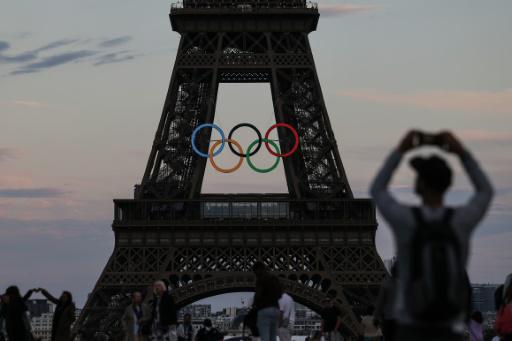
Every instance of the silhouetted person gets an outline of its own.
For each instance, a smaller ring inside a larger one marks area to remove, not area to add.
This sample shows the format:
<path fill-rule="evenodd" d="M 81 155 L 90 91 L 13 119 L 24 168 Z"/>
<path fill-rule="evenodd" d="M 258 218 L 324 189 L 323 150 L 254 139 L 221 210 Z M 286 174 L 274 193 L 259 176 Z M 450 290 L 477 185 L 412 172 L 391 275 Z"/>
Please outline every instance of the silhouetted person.
<path fill-rule="evenodd" d="M 378 321 L 374 316 L 375 309 L 373 306 L 369 306 L 366 311 L 366 314 L 361 317 L 361 324 L 363 328 L 363 341 L 377 341 L 381 339 L 382 335 L 382 331 L 378 325 Z"/>
<path fill-rule="evenodd" d="M 5 337 L 6 337 L 4 333 L 5 323 L 4 313 L 6 308 L 5 306 L 4 299 L 4 294 L 3 294 L 1 295 L 0 296 L 0 341 L 5 341 Z"/>
<path fill-rule="evenodd" d="M 53 314 L 52 326 L 51 341 L 69 341 L 71 338 L 71 327 L 76 318 L 75 315 L 75 306 L 72 295 L 69 291 L 63 291 L 61 295 L 58 299 L 51 295 L 47 290 L 41 288 L 36 290 L 41 292 L 49 301 L 56 305 L 54 315 Z"/>
<path fill-rule="evenodd" d="M 391 276 L 387 277 L 382 283 L 376 305 L 374 316 L 379 322 L 385 341 L 392 341 L 395 339 L 396 321 L 394 307 L 398 282 L 398 265 L 395 260 L 391 268 Z"/>
<path fill-rule="evenodd" d="M 483 323 L 484 321 L 482 313 L 480 311 L 476 311 L 471 314 L 471 317 L 468 328 L 469 330 L 470 341 L 484 341 L 484 332 Z"/>
<path fill-rule="evenodd" d="M 512 341 L 512 274 L 508 275 L 503 287 L 502 303 L 498 311 L 496 319 L 496 323 L 495 328 L 497 333 L 501 338 L 502 341 Z"/>
<path fill-rule="evenodd" d="M 291 341 L 291 330 L 293 326 L 295 318 L 295 303 L 292 297 L 284 292 L 278 302 L 279 306 L 280 314 L 278 328 L 278 335 L 280 341 Z"/>
<path fill-rule="evenodd" d="M 341 341 L 341 334 L 340 332 L 342 320 L 341 319 L 341 311 L 334 303 L 334 298 L 330 296 L 324 300 L 324 307 L 321 312 L 321 332 L 320 336 L 324 336 L 325 341 Z"/>
<path fill-rule="evenodd" d="M 30 325 L 27 315 L 27 308 L 24 301 L 29 298 L 33 290 L 30 290 L 22 299 L 18 287 L 14 286 L 10 286 L 6 290 L 3 300 L 4 300 L 4 305 L 2 311 L 4 317 L 7 336 L 9 340 L 24 341 L 32 341 L 32 337 Z"/>
<path fill-rule="evenodd" d="M 256 276 L 256 287 L 253 302 L 253 306 L 257 312 L 257 325 L 261 341 L 276 341 L 277 337 L 278 320 L 280 315 L 279 302 L 283 292 L 278 278 L 268 272 L 265 265 L 261 262 L 256 262 L 252 269 Z"/>
<path fill-rule="evenodd" d="M 152 340 L 165 341 L 177 341 L 177 331 L 176 331 L 178 319 L 177 318 L 177 308 L 174 297 L 171 294 L 167 289 L 167 285 L 162 281 L 156 281 L 153 286 L 154 296 L 152 307 L 152 316 L 153 320 L 152 335 Z"/>
<path fill-rule="evenodd" d="M 181 341 L 194 341 L 195 336 L 195 332 L 192 323 L 192 317 L 190 313 L 185 313 L 183 323 L 179 325 L 177 330 L 178 340 Z"/>
<path fill-rule="evenodd" d="M 472 156 L 451 133 L 445 132 L 436 136 L 426 135 L 416 131 L 410 131 L 403 139 L 398 147 L 393 150 L 371 186 L 371 193 L 380 212 L 390 225 L 397 244 L 399 267 L 399 279 L 396 308 L 398 325 L 397 336 L 398 340 L 448 340 L 453 341 L 462 340 L 469 309 L 470 288 L 465 269 L 467 262 L 470 237 L 478 223 L 486 213 L 493 194 L 492 186 L 488 179 Z M 413 158 L 410 163 L 417 174 L 415 191 L 420 197 L 423 204 L 419 207 L 410 207 L 399 203 L 388 190 L 389 183 L 404 154 L 424 144 L 435 144 L 458 156 L 476 191 L 467 204 L 456 208 L 448 208 L 444 206 L 444 196 L 452 181 L 452 171 L 444 159 L 436 155 L 427 158 L 419 157 Z"/>
<path fill-rule="evenodd" d="M 125 310 L 122 318 L 123 328 L 125 332 L 125 341 L 143 341 L 147 339 L 146 337 L 148 333 L 148 325 L 150 321 L 151 315 L 149 308 L 146 304 L 144 304 L 141 292 L 137 291 L 132 293 L 132 299 L 131 304 L 128 305 Z"/>
<path fill-rule="evenodd" d="M 203 322 L 203 326 L 198 332 L 196 336 L 195 341 L 222 341 L 224 337 L 222 333 L 216 328 L 212 326 L 212 321 L 209 319 L 205 319 Z"/>

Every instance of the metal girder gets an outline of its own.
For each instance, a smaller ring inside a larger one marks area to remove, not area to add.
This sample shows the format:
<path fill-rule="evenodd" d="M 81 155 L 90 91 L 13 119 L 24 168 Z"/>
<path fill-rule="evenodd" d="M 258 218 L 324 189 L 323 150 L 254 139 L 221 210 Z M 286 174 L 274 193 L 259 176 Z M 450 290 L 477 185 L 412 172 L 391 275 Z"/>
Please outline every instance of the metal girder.
<path fill-rule="evenodd" d="M 387 274 L 371 245 L 360 243 L 356 245 L 333 245 L 312 247 L 306 246 L 302 247 L 270 246 L 247 247 L 242 245 L 232 245 L 228 247 L 189 247 L 188 243 L 181 245 L 172 242 L 173 247 L 152 247 L 132 245 L 118 246 L 99 280 L 78 322 L 80 332 L 85 335 L 92 335 L 96 333 L 108 333 L 113 336 L 122 334 L 121 326 L 118 322 L 123 310 L 129 301 L 129 294 L 135 290 L 146 291 L 153 281 L 164 278 L 171 283 L 179 306 L 183 306 L 209 296 L 240 291 L 254 291 L 254 279 L 250 269 L 257 260 L 263 261 L 271 271 L 279 277 L 287 291 L 298 301 L 317 311 L 321 308 L 319 302 L 327 295 L 333 295 L 343 314 L 344 325 L 356 333 L 359 327 L 354 311 L 361 312 L 374 301 L 381 282 Z"/>

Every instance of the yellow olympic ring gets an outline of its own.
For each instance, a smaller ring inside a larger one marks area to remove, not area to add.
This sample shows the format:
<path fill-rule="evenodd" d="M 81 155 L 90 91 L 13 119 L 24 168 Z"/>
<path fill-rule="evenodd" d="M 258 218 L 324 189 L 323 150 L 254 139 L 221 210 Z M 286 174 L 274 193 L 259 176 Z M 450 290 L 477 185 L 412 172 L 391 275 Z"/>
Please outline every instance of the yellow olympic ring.
<path fill-rule="evenodd" d="M 219 140 L 214 143 L 210 149 L 209 154 L 209 159 L 211 164 L 213 168 L 219 172 L 221 172 L 227 174 L 232 173 L 236 171 L 242 166 L 244 159 L 245 156 L 242 148 L 240 144 L 236 141 L 232 139 L 225 139 L 224 141 L 226 141 L 229 143 L 233 144 L 238 150 L 240 155 L 241 155 L 238 162 L 233 168 L 227 169 L 223 169 L 217 166 L 217 165 L 214 160 L 214 152 L 216 147 L 220 145 L 223 141 Z"/>

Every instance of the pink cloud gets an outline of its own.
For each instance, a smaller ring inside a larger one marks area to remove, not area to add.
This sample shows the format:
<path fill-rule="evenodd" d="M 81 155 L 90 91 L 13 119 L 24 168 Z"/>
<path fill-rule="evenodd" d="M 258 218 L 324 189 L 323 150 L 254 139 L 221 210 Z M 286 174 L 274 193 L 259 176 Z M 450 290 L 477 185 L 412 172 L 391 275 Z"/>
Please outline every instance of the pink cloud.
<path fill-rule="evenodd" d="M 512 142 L 512 133 L 508 132 L 500 132 L 484 130 L 461 130 L 458 134 L 465 140 L 479 142 Z"/>
<path fill-rule="evenodd" d="M 441 111 L 451 110 L 454 111 L 463 111 L 485 113 L 512 114 L 512 88 L 500 91 L 427 91 L 407 94 L 373 90 L 360 90 L 344 91 L 338 92 L 338 96 L 348 97 L 358 101 L 380 103 L 385 104 L 406 106 Z"/>
<path fill-rule="evenodd" d="M 34 183 L 31 177 L 20 175 L 0 175 L 0 188 L 28 188 L 32 187 Z"/>
<path fill-rule="evenodd" d="M 17 100 L 0 101 L 0 104 L 17 107 L 31 108 L 33 109 L 44 108 L 48 107 L 48 104 L 43 102 L 31 100 L 19 99 L 15 99 Z"/>
<path fill-rule="evenodd" d="M 330 5 L 320 4 L 319 9 L 322 16 L 330 17 L 339 16 L 347 14 L 359 12 L 366 11 L 370 10 L 374 8 L 374 6 L 366 5 L 344 4 L 338 4 Z"/>
<path fill-rule="evenodd" d="M 13 160 L 19 158 L 21 154 L 21 150 L 20 150 L 16 148 L 4 147 L 0 147 L 0 162 L 5 161 Z"/>

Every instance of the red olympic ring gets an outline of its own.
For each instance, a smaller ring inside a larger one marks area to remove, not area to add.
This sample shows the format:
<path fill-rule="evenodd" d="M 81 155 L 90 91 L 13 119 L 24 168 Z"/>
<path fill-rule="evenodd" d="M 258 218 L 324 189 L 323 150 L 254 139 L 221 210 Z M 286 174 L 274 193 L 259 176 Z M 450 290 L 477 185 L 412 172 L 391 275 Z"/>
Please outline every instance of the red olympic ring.
<path fill-rule="evenodd" d="M 284 123 L 277 123 L 270 127 L 267 131 L 265 135 L 265 139 L 268 139 L 269 137 L 270 132 L 274 129 L 278 127 L 282 127 L 287 128 L 291 131 L 294 136 L 295 140 L 295 143 L 293 147 L 288 153 L 284 154 L 278 154 L 271 149 L 268 142 L 265 142 L 265 145 L 270 154 L 277 157 L 281 157 L 285 158 L 290 156 L 294 153 L 295 153 L 299 146 L 299 137 L 297 132 L 290 124 Z"/>

